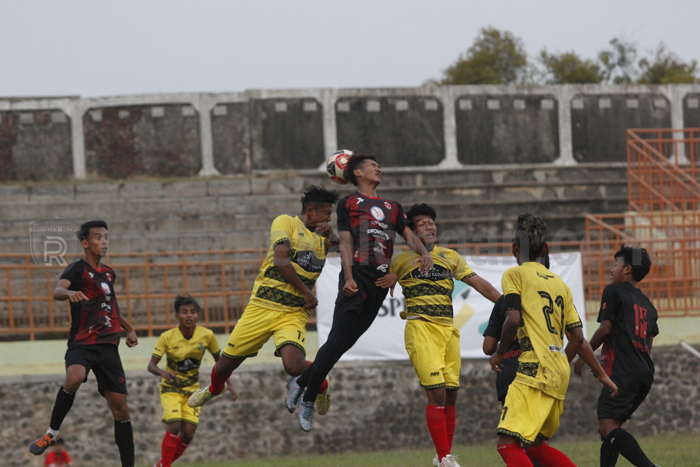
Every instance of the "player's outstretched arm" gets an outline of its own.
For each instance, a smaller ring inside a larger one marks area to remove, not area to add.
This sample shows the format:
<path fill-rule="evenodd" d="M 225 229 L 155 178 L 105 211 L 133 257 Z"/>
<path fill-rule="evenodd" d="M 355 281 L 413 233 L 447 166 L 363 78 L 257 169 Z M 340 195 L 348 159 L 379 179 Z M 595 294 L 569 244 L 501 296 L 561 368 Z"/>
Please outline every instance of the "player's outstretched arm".
<path fill-rule="evenodd" d="M 82 292 L 69 290 L 71 283 L 68 279 L 60 279 L 55 288 L 53 292 L 53 296 L 54 300 L 58 300 L 62 301 L 68 299 L 71 303 L 76 303 L 80 301 L 87 300 L 87 298 Z"/>
<path fill-rule="evenodd" d="M 490 283 L 481 277 L 477 275 L 473 275 L 470 277 L 464 278 L 462 281 L 472 287 L 483 296 L 489 300 L 494 303 L 500 298 L 501 294 L 498 290 L 493 287 Z"/>
<path fill-rule="evenodd" d="M 501 372 L 500 365 L 511 342 L 512 343 L 516 336 L 521 317 L 521 313 L 519 309 L 510 308 L 506 312 L 506 319 L 503 326 L 499 343 L 495 353 L 489 358 L 492 370 L 496 372 Z"/>
<path fill-rule="evenodd" d="M 431 270 L 433 266 L 433 260 L 425 246 L 410 228 L 404 228 L 402 235 L 408 246 L 420 257 L 416 259 L 414 265 L 420 263 L 420 272 L 423 274 Z"/>
<path fill-rule="evenodd" d="M 358 292 L 358 288 L 352 274 L 353 256 L 353 243 L 352 236 L 350 231 L 340 231 L 340 251 L 342 271 L 343 271 L 345 282 L 342 292 L 349 297 L 356 294 Z"/>
<path fill-rule="evenodd" d="M 275 246 L 274 251 L 274 264 L 284 279 L 298 290 L 303 293 L 305 301 L 305 308 L 312 309 L 316 307 L 318 302 L 315 296 L 301 279 L 293 267 L 289 258 L 290 249 L 288 244 L 284 242 Z"/>
<path fill-rule="evenodd" d="M 602 320 L 598 329 L 591 338 L 589 345 L 592 353 L 593 352 L 598 349 L 613 332 L 613 322 L 609 320 Z M 581 377 L 584 363 L 589 363 L 580 358 L 574 364 L 574 373 Z M 592 370 L 595 368 L 589 364 Z"/>
<path fill-rule="evenodd" d="M 326 222 L 317 224 L 315 232 L 325 238 L 325 246 L 326 250 L 330 250 L 333 247 L 339 245 L 340 241 L 339 237 L 334 232 L 331 226 Z"/>
<path fill-rule="evenodd" d="M 126 343 L 128 347 L 133 347 L 138 345 L 138 339 L 135 330 L 131 324 L 127 321 L 123 314 L 120 314 L 120 325 L 126 330 L 127 334 Z"/>

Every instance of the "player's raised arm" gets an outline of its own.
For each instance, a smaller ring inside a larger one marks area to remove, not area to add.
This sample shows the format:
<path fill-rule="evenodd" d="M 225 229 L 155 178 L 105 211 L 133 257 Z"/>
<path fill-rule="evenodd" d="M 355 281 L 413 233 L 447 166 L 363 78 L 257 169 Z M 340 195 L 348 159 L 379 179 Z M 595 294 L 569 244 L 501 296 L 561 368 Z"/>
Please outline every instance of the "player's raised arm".
<path fill-rule="evenodd" d="M 501 294 L 498 290 L 493 287 L 489 282 L 478 275 L 475 274 L 469 277 L 465 277 L 462 281 L 472 287 L 484 297 L 494 303 L 500 298 Z"/>
<path fill-rule="evenodd" d="M 420 256 L 415 262 L 421 264 L 420 268 L 420 272 L 424 274 L 432 269 L 433 265 L 433 260 L 425 246 L 410 228 L 405 228 L 401 234 L 410 248 Z"/>

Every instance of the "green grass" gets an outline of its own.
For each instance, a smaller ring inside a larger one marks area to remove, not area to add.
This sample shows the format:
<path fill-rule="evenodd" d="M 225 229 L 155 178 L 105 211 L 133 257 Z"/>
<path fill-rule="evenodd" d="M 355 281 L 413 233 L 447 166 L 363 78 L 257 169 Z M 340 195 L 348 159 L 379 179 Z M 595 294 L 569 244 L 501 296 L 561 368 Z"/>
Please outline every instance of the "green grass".
<path fill-rule="evenodd" d="M 336 455 L 286 457 L 206 463 L 202 464 L 180 464 L 189 467 L 317 467 L 321 466 L 352 467 L 378 466 L 385 467 L 430 467 L 435 452 L 431 450 L 402 450 L 385 452 Z M 700 437 L 694 437 L 690 435 L 680 435 L 672 437 L 662 436 L 639 439 L 641 445 L 651 460 L 664 467 L 687 467 L 697 465 L 698 461 Z M 496 451 L 495 443 L 467 446 L 458 446 L 453 449 L 462 467 L 499 467 L 505 465 Z M 577 442 L 552 442 L 553 446 L 567 454 L 578 467 L 598 467 L 600 443 L 594 440 Z M 620 456 L 617 467 L 628 467 L 632 465 Z"/>

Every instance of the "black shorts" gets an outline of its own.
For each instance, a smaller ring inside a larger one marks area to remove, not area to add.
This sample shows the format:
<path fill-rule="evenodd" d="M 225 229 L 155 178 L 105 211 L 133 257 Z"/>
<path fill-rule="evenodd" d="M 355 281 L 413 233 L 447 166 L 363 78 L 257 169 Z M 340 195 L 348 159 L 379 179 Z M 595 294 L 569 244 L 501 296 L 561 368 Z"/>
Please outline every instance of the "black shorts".
<path fill-rule="evenodd" d="M 629 420 L 640 404 L 644 401 L 650 390 L 652 384 L 648 384 L 638 379 L 622 376 L 612 376 L 611 379 L 618 387 L 618 394 L 613 398 L 607 387 L 603 388 L 598 400 L 597 411 L 598 419 L 613 419 L 623 421 Z"/>
<path fill-rule="evenodd" d="M 127 394 L 125 375 L 122 365 L 117 346 L 110 344 L 93 344 L 95 345 L 81 346 L 78 345 L 69 347 L 65 355 L 65 360 L 66 368 L 72 365 L 83 365 L 86 369 L 86 382 L 90 369 L 94 373 L 98 383 L 98 391 L 104 397 L 104 391 L 108 391 L 123 394 Z"/>
<path fill-rule="evenodd" d="M 342 290 L 346 283 L 343 271 L 340 272 L 339 279 L 338 294 L 335 305 L 334 314 L 346 313 L 349 312 L 368 316 L 372 316 L 372 321 L 376 317 L 385 299 L 389 289 L 383 289 L 375 285 L 375 282 L 385 274 L 376 272 L 369 268 L 353 267 L 352 273 L 358 289 L 358 293 L 350 297 L 345 296 Z"/>

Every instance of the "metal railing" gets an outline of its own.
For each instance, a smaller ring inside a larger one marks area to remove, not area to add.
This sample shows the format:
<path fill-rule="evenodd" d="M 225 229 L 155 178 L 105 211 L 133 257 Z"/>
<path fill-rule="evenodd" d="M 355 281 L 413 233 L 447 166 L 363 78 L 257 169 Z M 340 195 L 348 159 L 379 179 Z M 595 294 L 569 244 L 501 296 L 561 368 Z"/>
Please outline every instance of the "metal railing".
<path fill-rule="evenodd" d="M 143 253 L 112 253 L 105 260 L 116 272 L 115 290 L 121 311 L 137 330 L 151 336 L 178 324 L 171 312 L 175 295 L 187 293 L 196 298 L 202 307 L 199 324 L 227 334 L 235 325 L 243 312 L 267 249 L 242 249 L 236 250 Z M 35 265 L 30 254 L 2 254 L 0 258 L 0 338 L 16 340 L 65 337 L 70 327 L 69 301 L 54 301 L 51 295 L 63 268 L 54 268 L 50 275 Z M 462 253 L 485 256 L 510 254 L 510 243 L 445 245 Z M 552 247 L 564 251 L 580 251 L 580 242 L 561 242 Z M 309 324 L 316 325 L 315 310 L 310 310 Z"/>
<path fill-rule="evenodd" d="M 667 129 L 637 129 L 627 131 L 629 213 L 624 214 L 590 215 L 586 216 L 586 237 L 583 242 L 585 287 L 587 297 L 599 296 L 608 283 L 614 253 L 622 243 L 632 246 L 646 248 L 651 256 L 653 266 L 649 275 L 638 286 L 648 295 L 662 316 L 700 316 L 700 186 L 697 167 L 700 144 L 700 129 L 671 130 Z"/>

